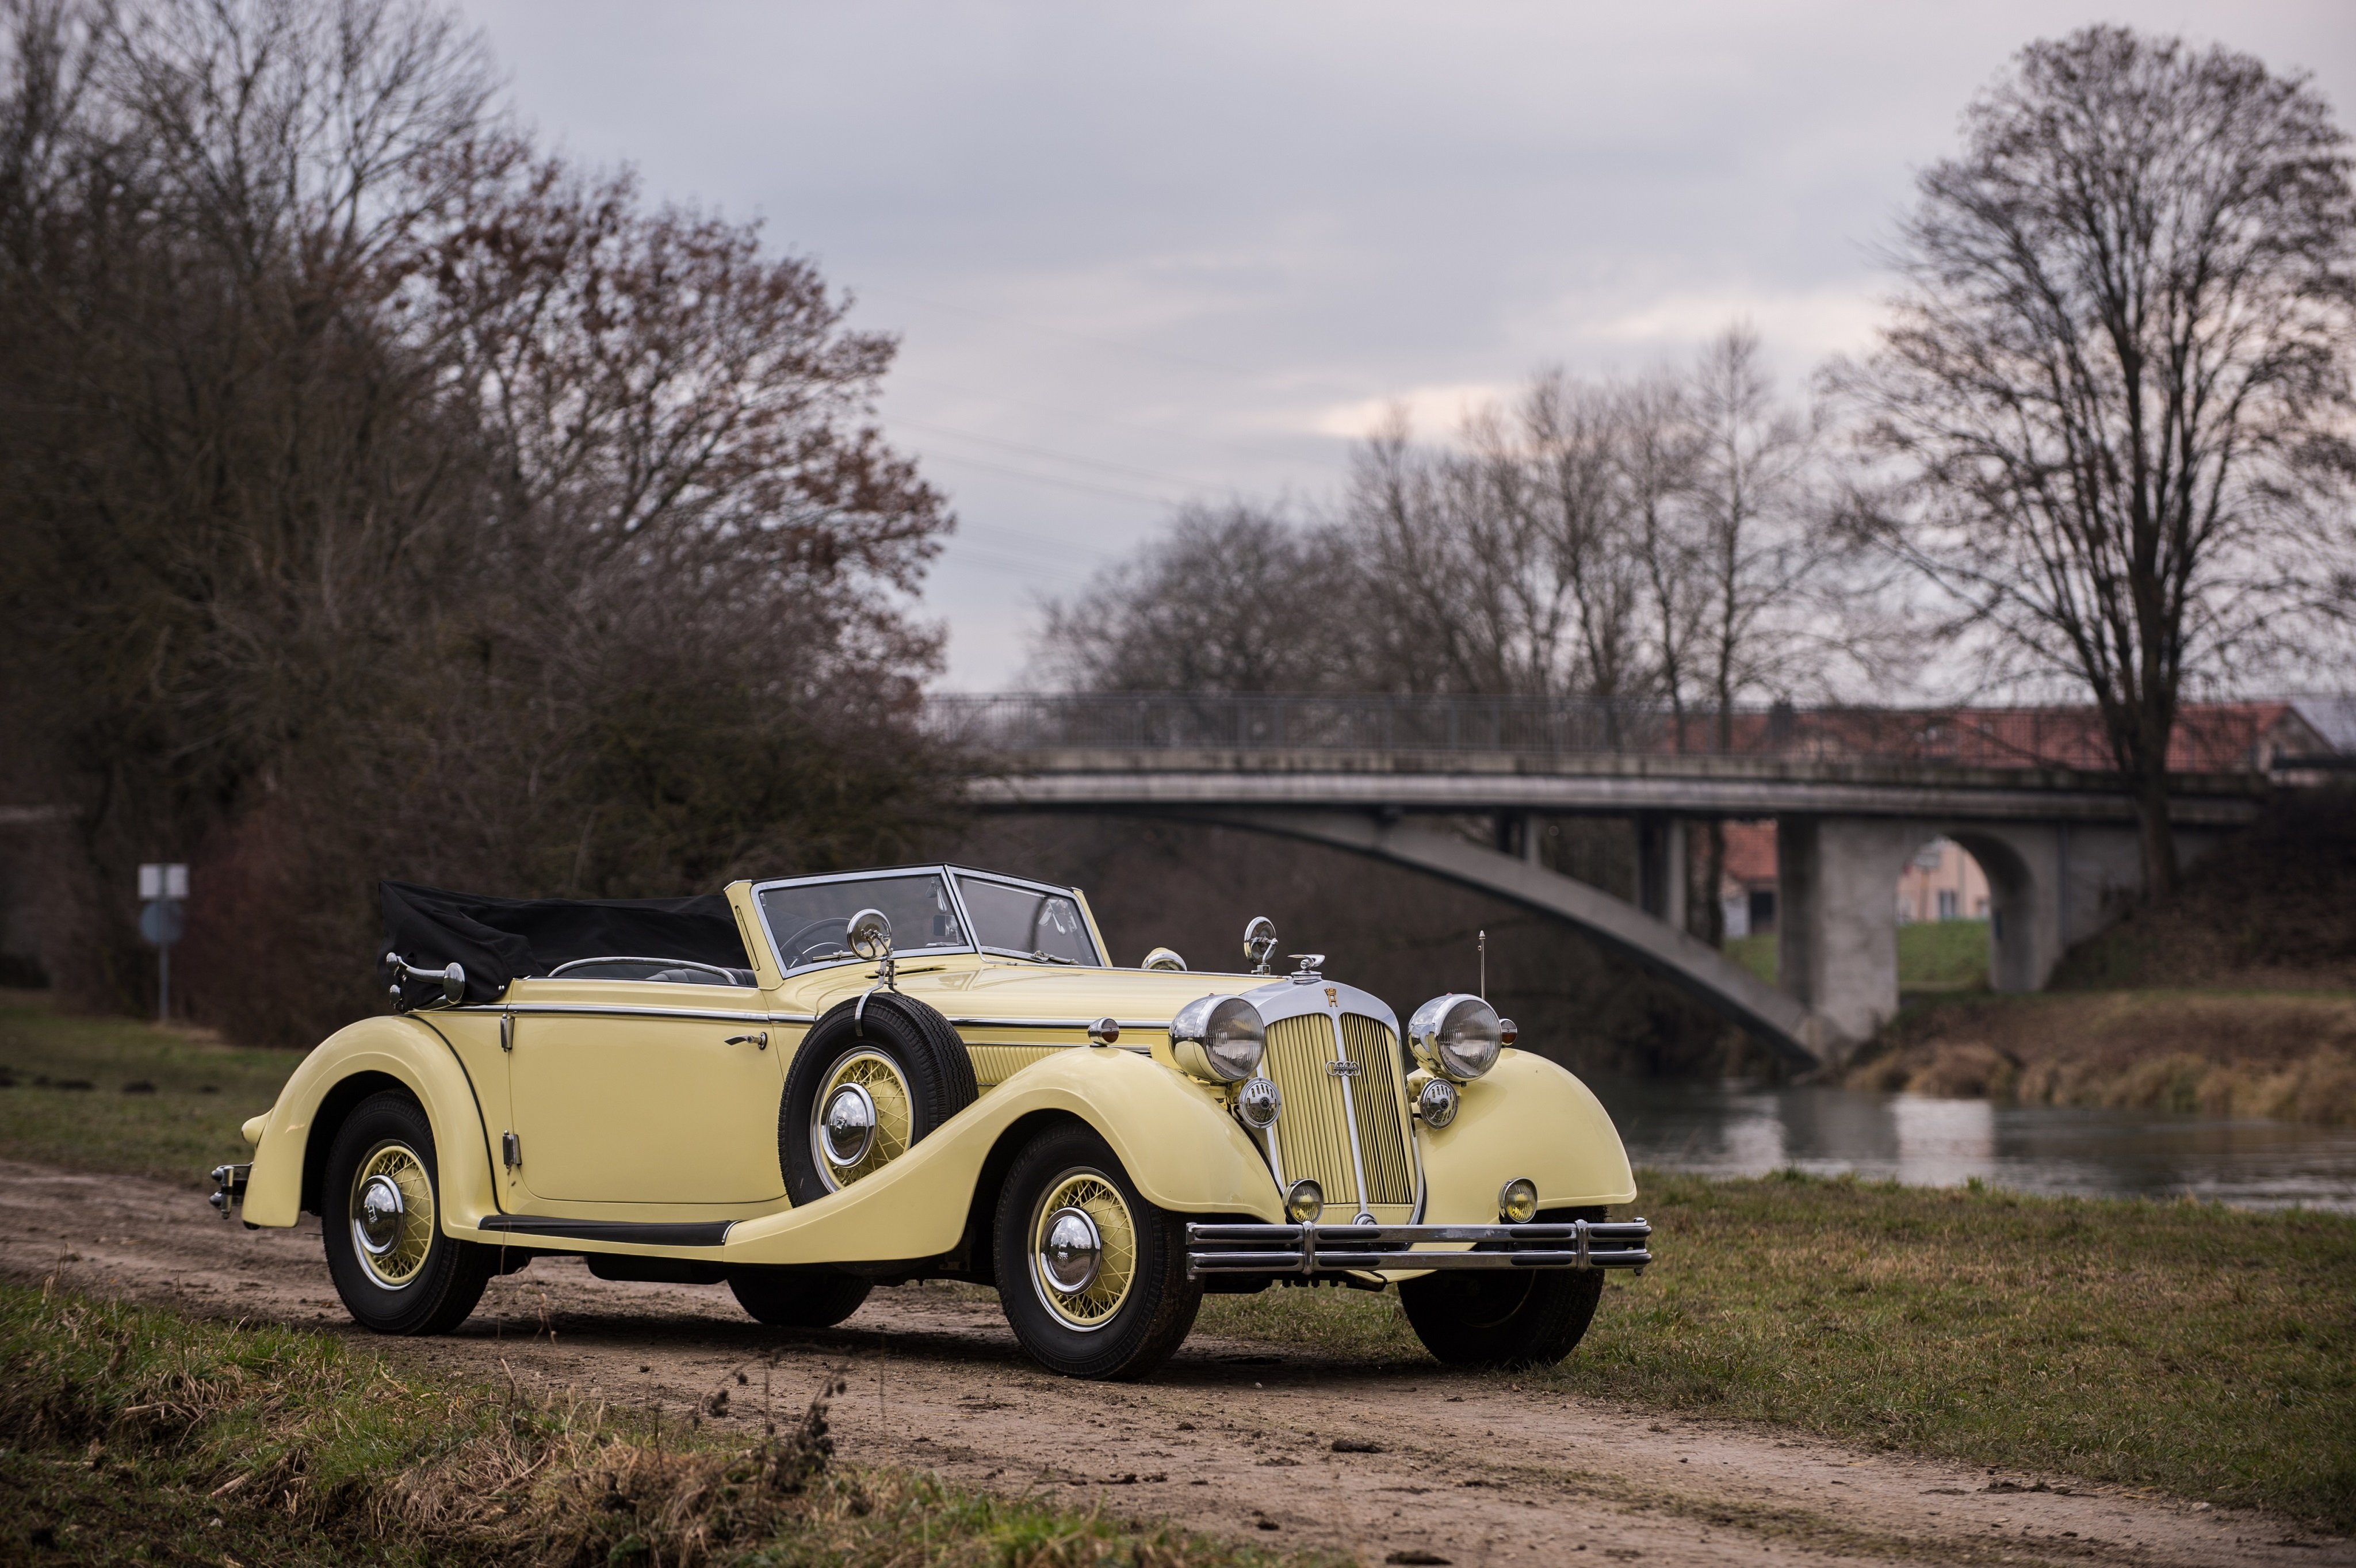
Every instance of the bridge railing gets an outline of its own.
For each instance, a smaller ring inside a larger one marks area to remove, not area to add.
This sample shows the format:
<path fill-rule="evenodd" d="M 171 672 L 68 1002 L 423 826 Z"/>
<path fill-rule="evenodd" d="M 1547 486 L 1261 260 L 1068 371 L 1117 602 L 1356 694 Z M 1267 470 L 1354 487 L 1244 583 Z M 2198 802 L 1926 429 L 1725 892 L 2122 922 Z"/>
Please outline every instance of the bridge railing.
<path fill-rule="evenodd" d="M 2099 716 L 2092 708 L 2053 706 L 1915 709 L 1771 704 L 1737 706 L 1731 713 L 1583 697 L 1132 693 L 940 694 L 926 699 L 924 722 L 930 732 L 972 750 L 1002 755 L 1056 750 L 1333 751 L 1547 755 L 1705 756 L 1936 764 L 1997 768 L 2060 768 L 2106 770 L 2115 766 Z M 2241 771 L 2265 768 L 2268 729 L 2280 716 L 2277 705 L 2249 703 L 2190 707 L 2181 717 L 2170 765 L 2183 771 Z"/>

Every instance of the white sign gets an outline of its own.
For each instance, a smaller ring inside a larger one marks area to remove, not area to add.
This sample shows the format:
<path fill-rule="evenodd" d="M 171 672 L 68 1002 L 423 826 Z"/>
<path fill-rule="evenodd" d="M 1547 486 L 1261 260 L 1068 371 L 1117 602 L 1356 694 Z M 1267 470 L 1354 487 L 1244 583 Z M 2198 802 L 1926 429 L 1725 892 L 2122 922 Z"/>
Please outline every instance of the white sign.
<path fill-rule="evenodd" d="M 185 864 L 166 864 L 148 863 L 139 866 L 139 897 L 146 901 L 160 898 L 187 899 L 188 886 L 188 866 Z"/>

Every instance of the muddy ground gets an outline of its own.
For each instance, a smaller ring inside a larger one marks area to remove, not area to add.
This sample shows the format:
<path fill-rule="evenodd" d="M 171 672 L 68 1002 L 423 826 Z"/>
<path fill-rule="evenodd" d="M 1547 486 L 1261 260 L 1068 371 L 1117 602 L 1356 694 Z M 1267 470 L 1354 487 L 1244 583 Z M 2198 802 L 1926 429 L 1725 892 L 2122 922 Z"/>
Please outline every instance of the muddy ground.
<path fill-rule="evenodd" d="M 2154 1564 L 2356 1563 L 2356 1547 L 2269 1518 L 2051 1476 L 2014 1475 L 1838 1446 L 1721 1423 L 1635 1412 L 1420 1364 L 1373 1364 L 1196 1335 L 1164 1370 L 1141 1386 L 1077 1383 L 1041 1373 L 1021 1355 L 991 1297 L 948 1286 L 879 1290 L 842 1328 L 820 1333 L 774 1331 L 746 1320 L 724 1288 L 601 1283 L 573 1260 L 543 1260 L 494 1285 L 475 1317 L 453 1337 L 386 1341 L 356 1331 L 332 1294 L 314 1221 L 294 1231 L 252 1231 L 216 1218 L 188 1188 L 0 1161 L 0 1273 L 221 1317 L 250 1316 L 355 1337 L 402 1364 L 482 1378 L 508 1367 L 527 1382 L 694 1419 L 725 1391 L 724 1422 L 760 1423 L 766 1380 L 781 1415 L 798 1409 L 830 1373 L 849 1380 L 833 1416 L 845 1457 L 930 1469 L 954 1480 L 1290 1548 L 1323 1548 L 1377 1563 L 1501 1564 L 1640 1560 L 1679 1564 L 1925 1561 Z"/>

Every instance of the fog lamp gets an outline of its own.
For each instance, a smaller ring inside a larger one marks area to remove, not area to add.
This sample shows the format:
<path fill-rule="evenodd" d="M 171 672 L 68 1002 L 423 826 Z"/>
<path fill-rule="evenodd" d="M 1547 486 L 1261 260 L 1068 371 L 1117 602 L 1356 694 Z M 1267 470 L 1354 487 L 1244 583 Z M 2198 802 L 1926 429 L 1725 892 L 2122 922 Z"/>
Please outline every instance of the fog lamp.
<path fill-rule="evenodd" d="M 1313 1224 L 1322 1215 L 1324 1200 L 1320 1184 L 1313 1179 L 1304 1178 L 1292 1184 L 1286 1193 L 1285 1208 L 1289 1219 L 1298 1224 Z"/>
<path fill-rule="evenodd" d="M 1538 1200 L 1535 1184 L 1526 1178 L 1515 1178 L 1505 1185 L 1500 1193 L 1498 1206 L 1500 1218 L 1509 1223 L 1526 1223 L 1537 1216 Z"/>

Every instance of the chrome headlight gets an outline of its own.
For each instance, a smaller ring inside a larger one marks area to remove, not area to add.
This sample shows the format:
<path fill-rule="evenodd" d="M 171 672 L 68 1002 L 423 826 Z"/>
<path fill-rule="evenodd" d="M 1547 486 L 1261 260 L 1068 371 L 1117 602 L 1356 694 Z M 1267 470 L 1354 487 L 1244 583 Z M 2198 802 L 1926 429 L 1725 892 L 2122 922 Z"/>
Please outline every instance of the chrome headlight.
<path fill-rule="evenodd" d="M 1478 996 L 1452 993 L 1432 999 L 1415 1011 L 1408 1028 L 1410 1047 L 1418 1060 L 1432 1071 L 1461 1082 L 1479 1078 L 1494 1065 L 1505 1042 L 1505 1032 L 1496 1011 Z"/>
<path fill-rule="evenodd" d="M 1232 1083 L 1250 1078 L 1261 1063 L 1265 1043 L 1264 1024 L 1255 1006 L 1240 996 L 1210 995 L 1188 1004 L 1173 1017 L 1169 1032 L 1173 1051 L 1180 1066 L 1192 1076 L 1208 1083 Z"/>

